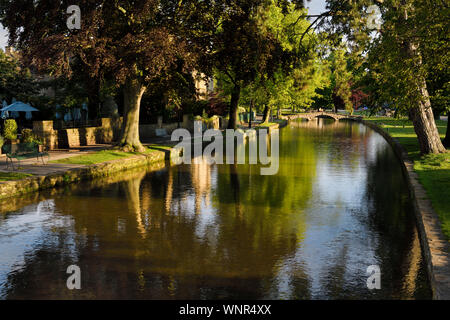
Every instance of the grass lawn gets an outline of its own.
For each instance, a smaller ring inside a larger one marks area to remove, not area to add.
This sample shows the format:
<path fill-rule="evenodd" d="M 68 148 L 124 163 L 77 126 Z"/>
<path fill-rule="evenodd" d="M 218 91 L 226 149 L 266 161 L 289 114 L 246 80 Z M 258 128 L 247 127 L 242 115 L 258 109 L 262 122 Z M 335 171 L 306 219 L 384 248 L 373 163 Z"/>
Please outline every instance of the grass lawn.
<path fill-rule="evenodd" d="M 20 180 L 33 175 L 31 174 L 16 172 L 0 172 L 0 181 L 7 181 Z"/>
<path fill-rule="evenodd" d="M 414 162 L 414 168 L 418 174 L 420 181 L 424 187 L 432 203 L 442 222 L 444 234 L 450 239 L 450 152 L 445 154 L 420 156 L 418 141 L 412 123 L 406 119 L 396 119 L 381 117 L 373 117 L 371 118 L 365 118 L 365 120 L 376 123 L 381 126 L 392 136 L 396 138 L 406 149 L 410 157 Z M 447 124 L 446 121 L 437 120 L 436 123 L 441 136 L 444 138 Z"/>
<path fill-rule="evenodd" d="M 278 124 L 277 122 L 268 122 L 266 123 L 262 123 L 258 124 L 256 128 L 261 127 L 270 127 L 270 126 Z"/>
<path fill-rule="evenodd" d="M 137 155 L 142 154 L 142 153 L 123 152 L 118 150 L 103 150 L 97 152 L 91 153 L 84 155 L 76 156 L 68 158 L 50 161 L 50 163 L 70 164 L 85 165 L 90 165 L 115 160 L 127 158 Z M 156 150 L 165 151 L 169 151 L 171 147 L 166 145 L 150 145 L 143 154 L 148 154 L 153 152 Z"/>

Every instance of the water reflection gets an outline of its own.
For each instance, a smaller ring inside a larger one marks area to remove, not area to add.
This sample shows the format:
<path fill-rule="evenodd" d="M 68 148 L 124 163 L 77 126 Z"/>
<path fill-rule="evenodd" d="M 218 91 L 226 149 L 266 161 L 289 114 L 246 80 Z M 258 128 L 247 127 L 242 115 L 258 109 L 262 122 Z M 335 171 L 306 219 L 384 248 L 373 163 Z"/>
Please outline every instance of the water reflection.
<path fill-rule="evenodd" d="M 0 298 L 59 298 L 210 299 L 233 298 L 263 299 L 354 298 L 430 298 L 430 293 L 417 234 L 401 169 L 390 148 L 381 137 L 361 124 L 321 120 L 294 123 L 280 132 L 280 169 L 276 176 L 260 176 L 259 165 L 209 165 L 205 162 L 167 168 L 154 172 L 135 170 L 94 182 L 71 186 L 64 190 L 43 192 L 38 198 L 27 199 L 22 209 L 10 207 L 0 217 Z M 382 272 L 382 290 L 370 292 L 366 287 L 366 267 L 373 264 L 380 265 Z M 81 267 L 82 273 L 82 291 L 66 290 L 66 268 L 73 263 Z"/>

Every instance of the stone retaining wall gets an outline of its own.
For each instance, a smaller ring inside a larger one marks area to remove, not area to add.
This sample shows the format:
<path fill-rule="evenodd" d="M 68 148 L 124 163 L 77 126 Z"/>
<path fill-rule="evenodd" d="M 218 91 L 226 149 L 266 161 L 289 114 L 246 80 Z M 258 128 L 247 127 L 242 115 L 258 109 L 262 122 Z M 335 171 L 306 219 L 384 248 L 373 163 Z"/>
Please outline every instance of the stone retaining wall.
<path fill-rule="evenodd" d="M 21 195 L 40 190 L 57 187 L 85 180 L 90 180 L 111 175 L 111 174 L 126 170 L 150 165 L 158 163 L 164 163 L 165 160 L 170 161 L 172 155 L 172 151 L 163 151 L 155 150 L 151 153 L 146 155 L 139 155 L 124 159 L 116 160 L 98 164 L 68 170 L 62 173 L 56 173 L 43 176 L 35 176 L 16 181 L 8 181 L 0 182 L 0 200 Z"/>
<path fill-rule="evenodd" d="M 53 121 L 33 121 L 33 131 L 43 142 L 45 147 L 50 150 L 66 148 L 75 148 L 81 146 L 85 146 L 99 144 L 110 144 L 119 139 L 120 134 L 123 121 L 123 118 L 112 119 L 110 118 L 101 118 L 101 126 L 93 127 L 76 128 L 55 130 L 53 128 Z M 194 122 L 189 115 L 185 115 L 182 123 L 162 123 L 162 119 L 156 124 L 140 124 L 139 129 L 140 138 L 144 141 L 156 137 L 156 129 L 165 129 L 169 136 L 173 131 L 179 127 L 185 128 L 189 130 L 193 130 Z M 207 128 L 220 129 L 220 121 L 219 117 L 212 117 L 208 123 Z M 222 127 L 228 123 L 222 119 Z"/>
<path fill-rule="evenodd" d="M 420 183 L 417 174 L 414 170 L 414 163 L 410 160 L 406 151 L 400 143 L 383 129 L 377 125 L 363 120 L 359 121 L 372 129 L 384 137 L 387 142 L 391 145 L 395 153 L 400 160 L 402 167 L 409 189 L 414 208 L 422 249 L 426 260 L 428 275 L 433 294 L 433 299 L 444 300 L 450 300 L 450 244 L 444 235 L 442 231 L 441 223 L 437 214 L 432 207 L 431 201 L 429 200 L 423 187 Z"/>
<path fill-rule="evenodd" d="M 375 124 L 361 119 L 348 119 L 350 120 L 362 123 L 382 135 L 391 146 L 394 152 L 400 161 L 403 172 L 405 176 L 408 187 L 413 204 L 414 212 L 420 237 L 421 246 L 423 251 L 427 266 L 427 271 L 433 295 L 433 299 L 442 300 L 450 300 L 450 243 L 443 234 L 441 224 L 438 216 L 432 207 L 431 201 L 429 200 L 423 187 L 420 183 L 417 174 L 414 170 L 414 163 L 410 160 L 406 151 L 400 143 L 382 128 Z"/>

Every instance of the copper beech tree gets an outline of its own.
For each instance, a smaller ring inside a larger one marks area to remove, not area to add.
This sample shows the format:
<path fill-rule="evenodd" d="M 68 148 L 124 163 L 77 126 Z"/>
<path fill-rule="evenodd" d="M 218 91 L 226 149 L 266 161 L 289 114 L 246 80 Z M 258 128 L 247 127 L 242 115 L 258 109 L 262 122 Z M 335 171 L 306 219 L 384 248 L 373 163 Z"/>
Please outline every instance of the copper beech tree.
<path fill-rule="evenodd" d="M 72 67 L 75 61 L 84 65 L 92 79 L 102 74 L 108 74 L 118 86 L 123 86 L 124 104 L 124 120 L 119 146 L 126 150 L 140 151 L 144 150 L 139 138 L 139 115 L 141 98 L 152 80 L 162 75 L 176 63 L 183 62 L 183 68 L 191 69 L 199 50 L 207 48 L 195 40 L 204 38 L 201 30 L 193 30 L 195 24 L 214 16 L 208 9 L 207 1 L 168 1 L 146 0 L 135 1 L 99 0 L 81 0 L 76 2 L 81 12 L 81 28 L 69 30 L 67 23 L 69 16 L 67 9 L 72 1 L 43 0 L 39 1 L 19 0 L 1 0 L 0 5 L 1 22 L 9 30 L 9 43 L 19 50 L 29 65 L 40 71 L 56 76 L 65 75 L 70 77 L 73 71 Z"/>

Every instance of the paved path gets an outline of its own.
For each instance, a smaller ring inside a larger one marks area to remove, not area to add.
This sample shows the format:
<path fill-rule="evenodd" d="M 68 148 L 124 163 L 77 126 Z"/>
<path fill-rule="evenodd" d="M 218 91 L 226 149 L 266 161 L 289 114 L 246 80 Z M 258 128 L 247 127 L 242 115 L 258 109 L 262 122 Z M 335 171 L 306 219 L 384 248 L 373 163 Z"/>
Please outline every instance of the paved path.
<path fill-rule="evenodd" d="M 14 172 L 28 173 L 36 175 L 46 175 L 54 173 L 66 171 L 75 168 L 83 167 L 84 165 L 69 164 L 47 163 L 47 158 L 44 156 L 45 166 L 42 161 L 35 158 L 20 161 L 20 168 L 18 171 L 16 165 L 18 161 L 14 160 L 15 169 Z M 110 148 L 112 145 L 91 145 L 93 146 L 78 147 L 75 149 L 58 150 L 49 152 L 50 156 L 50 161 L 58 160 L 86 154 Z M 11 165 L 7 170 L 6 161 L 6 155 L 0 155 L 0 171 L 7 172 L 12 172 Z"/>
<path fill-rule="evenodd" d="M 28 173 L 30 174 L 42 176 L 65 171 L 76 168 L 84 167 L 86 165 L 52 163 L 48 163 L 48 158 L 44 157 L 44 165 L 40 159 L 33 158 L 20 161 L 20 168 L 16 169 L 17 161 L 13 160 L 15 165 L 14 172 Z M 69 158 L 103 150 L 111 148 L 113 145 L 105 144 L 97 144 L 99 145 L 82 146 L 71 149 L 57 150 L 49 152 L 50 160 L 51 161 Z M 150 139 L 144 143 L 144 145 L 155 144 L 160 144 L 164 145 L 174 143 L 170 141 L 170 136 L 168 137 L 162 137 Z M 7 172 L 12 172 L 11 166 L 7 168 L 5 155 L 0 155 L 0 171 Z"/>

